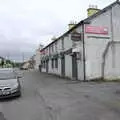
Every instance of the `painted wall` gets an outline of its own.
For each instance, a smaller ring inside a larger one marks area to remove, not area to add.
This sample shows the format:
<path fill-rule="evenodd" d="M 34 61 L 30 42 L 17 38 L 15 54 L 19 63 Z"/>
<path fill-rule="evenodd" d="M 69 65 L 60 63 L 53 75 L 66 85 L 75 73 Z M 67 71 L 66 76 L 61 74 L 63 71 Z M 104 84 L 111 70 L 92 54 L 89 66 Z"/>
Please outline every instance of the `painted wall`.
<path fill-rule="evenodd" d="M 65 76 L 69 78 L 72 78 L 72 57 L 69 55 L 65 55 Z"/>
<path fill-rule="evenodd" d="M 57 75 L 61 75 L 61 59 L 58 57 L 58 68 L 55 68 L 55 62 L 54 62 L 54 68 L 52 68 L 52 60 L 51 59 L 49 59 L 49 63 L 48 64 L 49 67 L 48 68 L 50 68 L 48 69 L 48 73 L 57 74 Z M 47 48 L 45 49 L 48 49 L 48 53 L 51 53 L 51 55 L 54 55 L 60 53 L 62 51 L 61 39 L 57 41 L 57 51 L 55 46 L 55 43 L 54 43 Z M 46 72 L 46 68 L 42 68 L 42 72 Z M 42 56 L 50 55 L 50 54 L 46 54 Z M 53 46 L 53 52 L 51 46 Z M 50 49 L 49 49 L 50 46 Z M 49 50 L 51 50 L 49 51 Z"/>
<path fill-rule="evenodd" d="M 73 42 L 72 44 L 71 35 L 70 34 L 64 37 L 64 51 L 68 50 L 68 49 L 72 48 Z"/>
<path fill-rule="evenodd" d="M 117 11 L 120 11 L 120 6 L 118 5 L 117 5 L 113 7 L 112 10 L 110 9 L 107 11 L 90 20 L 90 24 L 88 25 L 92 26 L 107 27 L 108 31 L 108 34 L 95 34 L 85 33 L 84 40 L 85 38 L 85 46 L 86 70 L 86 74 L 87 80 L 98 78 L 102 77 L 102 68 L 103 58 L 102 58 L 108 44 L 111 40 L 118 41 L 120 40 L 120 12 Z M 59 52 L 64 51 L 71 49 L 69 48 L 73 48 L 73 50 L 78 49 L 78 53 L 79 51 L 81 55 L 81 60 L 77 60 L 78 66 L 78 78 L 79 80 L 83 80 L 84 73 L 83 68 L 84 67 L 83 62 L 83 45 L 82 41 L 81 41 L 74 43 L 71 39 L 71 35 L 69 34 L 66 36 L 64 36 L 64 49 L 62 49 L 62 38 L 59 40 L 57 42 L 57 53 L 61 53 Z M 113 73 L 112 75 L 118 76 L 119 74 L 119 70 L 120 68 L 112 69 L 114 68 L 109 65 L 111 65 L 111 61 L 113 57 L 113 50 L 112 53 L 109 47 L 109 49 L 105 59 L 107 61 L 105 65 L 105 78 L 110 77 L 111 73 Z M 72 59 L 70 55 L 65 55 L 65 73 L 66 77 L 72 78 Z M 58 62 L 58 68 L 51 68 L 51 59 L 49 62 L 49 73 L 53 73 L 56 74 L 61 75 L 61 60 L 59 57 Z M 115 56 L 118 56 L 120 52 L 116 52 L 119 51 L 119 45 L 116 45 L 115 50 L 116 50 Z M 76 29 L 77 32 L 81 33 L 82 31 L 81 25 L 80 27 L 79 25 Z M 119 66 L 119 62 L 115 60 L 115 66 Z M 111 27 L 111 22 L 113 22 L 113 27 Z M 52 52 L 52 54 L 55 54 L 56 52 Z M 117 60 L 120 58 L 118 57 L 118 59 L 116 57 Z M 112 14 L 112 18 L 111 20 L 111 16 Z M 45 71 L 44 68 L 43 71 Z M 54 48 L 55 50 L 55 45 Z"/>
<path fill-rule="evenodd" d="M 73 50 L 76 49 L 78 49 L 78 51 L 80 55 L 80 59 L 78 60 L 77 61 L 78 66 L 77 64 L 78 70 L 78 74 L 77 72 L 78 76 L 78 80 L 79 80 L 83 81 L 84 79 L 84 69 L 83 56 L 83 41 L 81 40 L 77 42 L 74 42 L 72 43 L 77 45 L 73 46 Z M 81 33 L 82 33 L 82 26 L 78 26 L 80 27 L 76 28 L 76 32 Z"/>
<path fill-rule="evenodd" d="M 38 70 L 39 68 L 40 63 L 41 65 L 40 58 L 40 51 L 38 50 L 36 50 L 36 54 L 34 58 L 35 62 L 34 69 Z"/>
<path fill-rule="evenodd" d="M 92 26 L 96 26 L 107 27 L 109 32 L 108 33 L 107 35 L 101 34 L 92 34 L 86 33 L 85 36 L 85 50 L 86 54 L 85 52 L 86 60 L 86 77 L 89 81 L 89 79 L 100 78 L 102 73 L 101 72 L 102 56 L 106 47 L 107 43 L 111 40 L 111 24 L 110 11 L 106 12 L 104 12 L 104 13 L 98 16 L 89 22 L 92 22 L 88 25 Z M 105 37 L 109 37 L 107 38 L 105 40 Z M 98 38 L 93 38 L 96 37 Z"/>
<path fill-rule="evenodd" d="M 108 10 L 110 11 L 105 12 L 102 14 L 98 16 L 92 20 L 90 25 L 95 26 L 107 27 L 108 29 L 108 35 L 91 34 L 86 34 L 85 37 L 85 43 L 86 59 L 86 75 L 88 80 L 91 79 L 98 78 L 102 77 L 102 66 L 101 68 L 103 60 L 102 57 L 105 50 L 107 46 L 108 42 L 110 42 L 112 40 L 112 36 L 111 21 L 111 9 Z M 115 41 L 120 40 L 120 36 L 119 33 L 120 27 L 118 28 L 118 26 L 118 24 L 116 27 L 116 23 L 114 23 L 114 21 L 120 21 L 120 13 L 118 11 L 120 10 L 120 6 L 119 8 L 118 5 L 117 5 L 112 8 L 112 12 L 113 18 L 112 16 L 113 22 L 113 28 L 114 33 L 113 40 Z M 107 59 L 107 64 L 109 64 L 111 63 L 111 52 L 109 52 L 110 55 L 108 55 L 110 59 Z M 108 66 L 108 69 L 106 68 L 105 70 L 111 69 Z M 94 38 L 94 36 L 96 37 L 98 38 Z M 119 29 L 117 30 L 117 28 Z M 120 25 L 120 22 L 119 23 Z M 108 77 L 108 74 L 107 75 Z"/>
<path fill-rule="evenodd" d="M 113 22 L 113 37 L 114 41 L 120 41 L 120 11 L 119 13 L 120 9 L 120 5 L 117 5 L 113 8 L 112 8 Z"/>
<path fill-rule="evenodd" d="M 105 72 L 104 73 L 105 79 L 116 79 L 120 78 L 120 60 L 119 62 L 120 58 L 120 41 L 119 43 L 115 43 L 110 45 L 106 55 L 105 58 Z"/>

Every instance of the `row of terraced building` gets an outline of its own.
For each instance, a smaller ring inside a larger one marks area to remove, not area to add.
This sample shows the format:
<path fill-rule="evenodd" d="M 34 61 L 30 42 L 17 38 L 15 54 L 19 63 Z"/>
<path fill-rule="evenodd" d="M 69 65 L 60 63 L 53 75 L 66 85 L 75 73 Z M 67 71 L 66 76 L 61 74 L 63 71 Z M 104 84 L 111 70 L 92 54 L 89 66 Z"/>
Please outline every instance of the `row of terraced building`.
<path fill-rule="evenodd" d="M 120 11 L 120 3 L 118 0 L 116 1 L 105 8 L 101 10 L 100 10 L 96 8 L 91 8 L 91 6 L 88 10 L 89 17 L 81 21 L 77 24 L 76 24 L 70 29 L 61 36 L 57 38 L 49 44 L 46 46 L 40 51 L 41 55 L 41 72 L 44 72 L 58 75 L 62 77 L 70 78 L 74 80 L 82 80 L 103 79 L 101 78 L 108 79 L 116 79 L 120 78 Z"/>

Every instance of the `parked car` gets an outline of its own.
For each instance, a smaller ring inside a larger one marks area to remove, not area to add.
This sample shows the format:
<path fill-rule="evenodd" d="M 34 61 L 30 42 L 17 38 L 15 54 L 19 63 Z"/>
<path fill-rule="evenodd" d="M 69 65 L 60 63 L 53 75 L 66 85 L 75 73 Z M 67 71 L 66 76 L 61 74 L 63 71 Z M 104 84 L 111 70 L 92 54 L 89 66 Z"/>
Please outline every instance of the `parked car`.
<path fill-rule="evenodd" d="M 19 79 L 19 77 L 17 77 L 15 72 L 14 71 L 10 69 L 11 70 L 5 69 L 7 70 L 3 69 L 4 70 L 0 69 L 0 99 L 4 98 L 8 98 L 17 96 L 21 96 L 21 87 Z"/>
<path fill-rule="evenodd" d="M 28 68 L 22 67 L 20 67 L 20 70 L 28 70 Z"/>

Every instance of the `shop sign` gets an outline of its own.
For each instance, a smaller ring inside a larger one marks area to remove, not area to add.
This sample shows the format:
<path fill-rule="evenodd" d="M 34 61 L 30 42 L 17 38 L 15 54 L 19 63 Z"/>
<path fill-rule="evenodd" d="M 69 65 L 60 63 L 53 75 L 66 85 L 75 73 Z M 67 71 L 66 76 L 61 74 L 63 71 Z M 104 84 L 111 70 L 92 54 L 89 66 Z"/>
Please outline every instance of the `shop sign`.
<path fill-rule="evenodd" d="M 45 51 L 40 51 L 41 54 L 45 54 Z"/>
<path fill-rule="evenodd" d="M 94 34 L 100 34 L 107 35 L 108 33 L 108 28 L 107 27 L 97 26 L 87 26 L 89 25 L 85 26 L 85 33 Z"/>
<path fill-rule="evenodd" d="M 48 53 L 48 51 L 46 50 L 40 51 L 41 55 L 42 53 L 43 55 Z"/>
<path fill-rule="evenodd" d="M 80 41 L 81 39 L 81 34 L 76 32 L 74 33 L 72 33 L 71 36 L 71 40 L 76 41 Z"/>

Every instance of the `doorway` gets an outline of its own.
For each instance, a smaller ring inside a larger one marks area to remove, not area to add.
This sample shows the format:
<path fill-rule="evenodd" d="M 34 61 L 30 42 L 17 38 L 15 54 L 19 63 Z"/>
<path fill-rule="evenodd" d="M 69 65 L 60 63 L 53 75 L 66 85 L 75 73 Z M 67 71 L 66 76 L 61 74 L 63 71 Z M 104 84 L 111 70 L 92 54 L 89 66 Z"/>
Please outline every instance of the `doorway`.
<path fill-rule="evenodd" d="M 61 76 L 64 77 L 65 77 L 65 56 L 63 55 L 61 59 Z"/>
<path fill-rule="evenodd" d="M 75 53 L 73 53 L 72 58 L 72 76 L 73 80 L 77 80 L 78 78 L 78 74 L 77 61 L 77 54 Z"/>

